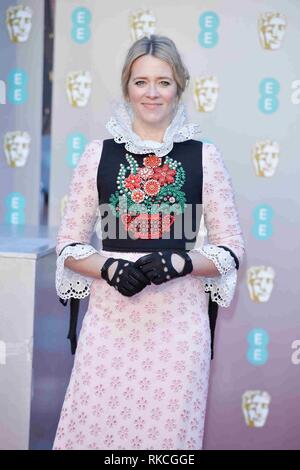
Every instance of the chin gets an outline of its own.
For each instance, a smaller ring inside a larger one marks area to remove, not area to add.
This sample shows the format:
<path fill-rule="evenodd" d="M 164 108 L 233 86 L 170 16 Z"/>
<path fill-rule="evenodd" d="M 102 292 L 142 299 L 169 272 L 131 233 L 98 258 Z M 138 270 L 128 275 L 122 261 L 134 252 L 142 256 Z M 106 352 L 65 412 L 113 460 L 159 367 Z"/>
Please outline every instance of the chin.
<path fill-rule="evenodd" d="M 157 116 L 153 116 L 152 118 L 148 116 L 144 118 L 143 121 L 148 124 L 158 124 L 162 123 L 163 125 L 164 119 L 165 118 L 158 118 Z"/>
<path fill-rule="evenodd" d="M 168 114 L 155 111 L 151 112 L 144 113 L 146 112 L 140 113 L 140 115 L 141 119 L 145 122 L 154 123 L 158 122 L 157 123 L 166 121 L 167 120 L 169 116 Z"/>

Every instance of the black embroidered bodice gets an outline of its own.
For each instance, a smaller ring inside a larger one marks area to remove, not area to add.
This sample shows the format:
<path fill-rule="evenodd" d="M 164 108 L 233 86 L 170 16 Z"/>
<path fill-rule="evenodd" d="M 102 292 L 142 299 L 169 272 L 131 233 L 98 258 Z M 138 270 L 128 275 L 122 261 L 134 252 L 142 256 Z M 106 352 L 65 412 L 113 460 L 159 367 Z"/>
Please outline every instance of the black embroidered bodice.
<path fill-rule="evenodd" d="M 192 140 L 176 143 L 168 155 L 161 157 L 151 154 L 132 154 L 126 151 L 124 144 L 118 144 L 112 139 L 105 139 L 103 143 L 103 147 L 97 175 L 97 182 L 101 220 L 102 244 L 104 250 L 111 251 L 142 252 L 158 251 L 164 249 L 175 249 L 188 251 L 193 248 L 199 228 L 202 208 L 202 142 Z"/>

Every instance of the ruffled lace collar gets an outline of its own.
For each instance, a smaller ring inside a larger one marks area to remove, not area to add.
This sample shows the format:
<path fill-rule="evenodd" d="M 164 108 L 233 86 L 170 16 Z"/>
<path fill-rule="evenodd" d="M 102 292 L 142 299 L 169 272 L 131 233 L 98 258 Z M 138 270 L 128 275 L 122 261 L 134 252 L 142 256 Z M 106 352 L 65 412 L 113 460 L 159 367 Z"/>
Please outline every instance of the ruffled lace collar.
<path fill-rule="evenodd" d="M 181 142 L 192 139 L 195 135 L 201 132 L 198 124 L 187 123 L 185 108 L 183 103 L 179 104 L 177 111 L 171 123 L 164 133 L 163 142 L 148 140 L 144 140 L 132 130 L 132 122 L 133 116 L 131 108 L 125 101 L 120 101 L 113 104 L 114 110 L 113 115 L 105 126 L 113 137 L 116 143 L 125 143 L 125 147 L 129 152 L 137 154 L 143 154 L 154 153 L 158 156 L 165 156 L 171 151 L 175 142 Z"/>

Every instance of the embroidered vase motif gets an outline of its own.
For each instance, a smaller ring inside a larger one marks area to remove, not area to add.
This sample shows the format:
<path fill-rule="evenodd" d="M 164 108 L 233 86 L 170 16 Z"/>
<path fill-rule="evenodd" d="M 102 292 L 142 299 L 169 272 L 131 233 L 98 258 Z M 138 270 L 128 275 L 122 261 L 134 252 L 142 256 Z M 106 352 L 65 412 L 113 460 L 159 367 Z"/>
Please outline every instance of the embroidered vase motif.
<path fill-rule="evenodd" d="M 127 166 L 121 163 L 117 179 L 117 190 L 109 197 L 109 202 L 115 216 L 121 220 L 125 228 L 133 238 L 152 239 L 157 238 L 161 238 L 163 233 L 170 232 L 170 228 L 174 222 L 176 214 L 182 214 L 186 206 L 186 197 L 185 192 L 180 189 L 186 180 L 185 172 L 181 163 L 167 156 L 161 157 L 151 154 L 143 158 L 143 166 L 140 166 L 132 155 L 126 153 L 126 159 L 129 165 Z M 164 163 L 161 162 L 164 157 L 165 159 Z"/>

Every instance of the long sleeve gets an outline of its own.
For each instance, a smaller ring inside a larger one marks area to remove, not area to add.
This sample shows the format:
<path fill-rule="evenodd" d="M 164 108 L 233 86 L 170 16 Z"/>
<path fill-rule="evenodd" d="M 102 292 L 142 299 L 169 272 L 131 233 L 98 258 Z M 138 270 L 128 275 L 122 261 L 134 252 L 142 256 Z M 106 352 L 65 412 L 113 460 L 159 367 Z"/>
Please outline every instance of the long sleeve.
<path fill-rule="evenodd" d="M 91 239 L 98 217 L 98 208 L 97 171 L 102 151 L 102 141 L 92 141 L 86 148 L 78 163 L 74 171 L 69 189 L 67 201 L 61 224 L 58 232 L 56 250 L 57 254 L 56 285 L 56 290 L 59 297 L 65 300 L 71 298 L 83 298 L 89 295 L 90 287 L 93 279 L 79 274 L 71 270 L 64 266 L 65 259 L 71 256 L 76 259 L 83 259 L 97 252 L 95 248 L 90 245 Z"/>
<path fill-rule="evenodd" d="M 213 261 L 221 276 L 209 278 L 205 278 L 205 288 L 206 292 L 211 292 L 212 300 L 216 301 L 221 306 L 225 307 L 229 306 L 233 297 L 237 280 L 237 274 L 236 263 L 237 259 L 240 265 L 241 264 L 244 252 L 244 242 L 239 220 L 231 179 L 224 163 L 224 161 L 218 149 L 213 144 L 203 144 L 203 207 L 204 223 L 207 235 L 207 243 L 204 243 L 202 247 L 195 249 L 212 261 Z M 218 245 L 226 246 L 236 256 L 236 261 L 229 251 L 223 248 Z"/>

